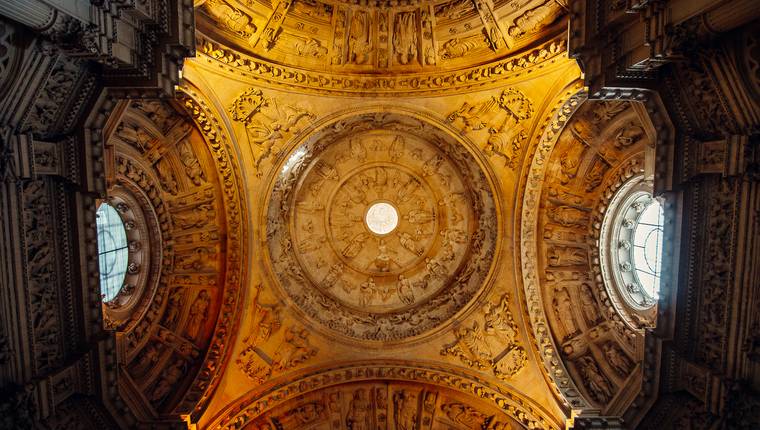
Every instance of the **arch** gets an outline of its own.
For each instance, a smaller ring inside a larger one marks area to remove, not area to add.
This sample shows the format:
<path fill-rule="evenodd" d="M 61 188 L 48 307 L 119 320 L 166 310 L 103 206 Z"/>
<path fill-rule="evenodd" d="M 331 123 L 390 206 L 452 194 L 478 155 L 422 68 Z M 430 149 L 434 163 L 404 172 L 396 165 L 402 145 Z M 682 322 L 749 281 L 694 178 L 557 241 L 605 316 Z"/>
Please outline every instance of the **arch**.
<path fill-rule="evenodd" d="M 207 428 L 228 430 L 232 429 L 257 428 L 253 423 L 268 412 L 312 393 L 359 382 L 373 382 L 386 384 L 390 382 L 403 382 L 417 385 L 421 389 L 427 386 L 444 388 L 460 394 L 474 405 L 479 405 L 494 414 L 500 413 L 524 428 L 537 429 L 563 429 L 563 424 L 555 420 L 543 407 L 517 392 L 481 380 L 478 376 L 460 368 L 452 369 L 446 366 L 399 360 L 392 361 L 384 360 L 343 363 L 328 367 L 304 369 L 295 377 L 290 378 L 286 381 L 271 381 L 250 391 L 235 401 L 211 420 Z"/>

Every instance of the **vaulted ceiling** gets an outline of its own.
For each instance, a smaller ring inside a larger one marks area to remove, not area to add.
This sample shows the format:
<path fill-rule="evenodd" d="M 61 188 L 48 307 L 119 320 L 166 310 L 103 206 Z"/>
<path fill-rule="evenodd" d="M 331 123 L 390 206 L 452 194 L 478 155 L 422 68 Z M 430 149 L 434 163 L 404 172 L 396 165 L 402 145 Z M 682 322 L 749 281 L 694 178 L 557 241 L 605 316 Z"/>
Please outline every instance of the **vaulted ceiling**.
<path fill-rule="evenodd" d="M 179 101 L 149 105 L 129 102 L 111 126 L 109 143 L 114 155 L 113 184 L 136 187 L 153 201 L 161 242 L 163 271 L 154 280 L 158 286 L 139 323 L 110 321 L 122 331 L 130 401 L 152 405 L 155 415 L 181 413 L 200 428 L 415 428 L 560 429 L 578 408 L 624 411 L 641 387 L 642 321 L 621 320 L 599 279 L 595 229 L 607 197 L 624 178 L 644 169 L 644 155 L 655 135 L 646 110 L 636 102 L 585 102 L 579 69 L 566 50 L 567 8 L 563 1 L 279 1 L 196 0 L 198 56 L 185 62 Z M 364 222 L 370 204 L 389 203 L 398 214 L 398 225 L 390 234 L 374 234 Z"/>

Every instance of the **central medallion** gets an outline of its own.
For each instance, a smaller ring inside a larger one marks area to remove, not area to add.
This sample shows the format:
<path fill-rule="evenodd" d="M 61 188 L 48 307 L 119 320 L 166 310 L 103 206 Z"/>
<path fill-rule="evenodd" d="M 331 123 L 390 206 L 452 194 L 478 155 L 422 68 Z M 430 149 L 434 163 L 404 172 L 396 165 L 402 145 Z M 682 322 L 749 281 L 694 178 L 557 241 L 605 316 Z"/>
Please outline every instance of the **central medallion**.
<path fill-rule="evenodd" d="M 477 163 L 461 145 L 436 128 L 420 121 L 413 125 L 396 120 L 388 126 L 367 127 L 379 118 L 372 116 L 368 123 L 352 129 L 344 122 L 339 129 L 316 136 L 296 149 L 285 163 L 273 190 L 268 221 L 269 250 L 275 275 L 284 289 L 302 310 L 328 327 L 354 338 L 374 340 L 394 340 L 416 335 L 443 322 L 467 304 L 483 285 L 493 260 L 496 224 L 492 193 Z"/>
<path fill-rule="evenodd" d="M 398 224 L 398 212 L 392 204 L 384 202 L 378 202 L 371 205 L 368 209 L 365 218 L 365 222 L 368 229 L 372 232 L 378 235 L 386 235 L 394 230 Z"/>

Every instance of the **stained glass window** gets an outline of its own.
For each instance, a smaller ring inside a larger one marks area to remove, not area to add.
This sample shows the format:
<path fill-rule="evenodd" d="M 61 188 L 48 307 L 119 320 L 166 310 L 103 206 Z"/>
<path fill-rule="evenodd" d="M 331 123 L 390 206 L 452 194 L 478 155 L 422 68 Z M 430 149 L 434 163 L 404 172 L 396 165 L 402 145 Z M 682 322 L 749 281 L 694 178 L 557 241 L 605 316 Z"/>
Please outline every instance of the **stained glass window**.
<path fill-rule="evenodd" d="M 100 278 L 100 288 L 103 300 L 107 302 L 116 298 L 123 284 L 128 264 L 128 245 L 124 223 L 115 209 L 107 203 L 102 203 L 96 212 Z"/>

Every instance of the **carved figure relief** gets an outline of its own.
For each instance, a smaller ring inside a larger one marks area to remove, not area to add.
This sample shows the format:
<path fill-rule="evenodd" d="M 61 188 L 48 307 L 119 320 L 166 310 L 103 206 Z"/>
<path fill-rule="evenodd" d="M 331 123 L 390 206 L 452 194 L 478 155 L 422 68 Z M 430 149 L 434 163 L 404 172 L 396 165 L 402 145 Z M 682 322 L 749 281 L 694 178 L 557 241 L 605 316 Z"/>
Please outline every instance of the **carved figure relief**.
<path fill-rule="evenodd" d="M 532 102 L 522 93 L 518 90 L 511 88 L 502 92 L 498 99 L 494 97 L 486 101 L 473 105 L 466 102 L 456 111 L 448 115 L 447 121 L 451 123 L 461 120 L 464 126 L 464 131 L 470 130 L 475 131 L 488 128 L 489 136 L 483 149 L 487 155 L 498 155 L 504 158 L 506 166 L 514 168 L 518 156 L 524 142 L 527 138 L 527 132 L 521 123 L 533 116 Z"/>
<path fill-rule="evenodd" d="M 599 311 L 599 307 L 590 286 L 584 283 L 580 287 L 581 308 L 589 326 L 594 326 L 600 321 L 602 317 Z"/>
<path fill-rule="evenodd" d="M 586 387 L 591 397 L 600 404 L 606 404 L 611 400 L 615 391 L 614 387 L 607 377 L 601 371 L 593 358 L 587 355 L 582 357 L 579 361 L 578 365 Z"/>
<path fill-rule="evenodd" d="M 636 143 L 645 136 L 644 129 L 636 121 L 632 121 L 616 130 L 614 140 L 615 147 L 620 149 L 628 147 Z"/>
<path fill-rule="evenodd" d="M 626 354 L 622 351 L 620 347 L 615 344 L 610 342 L 611 343 L 605 343 L 602 348 L 604 353 L 604 356 L 611 368 L 621 376 L 626 378 L 633 368 L 633 364 Z"/>
<path fill-rule="evenodd" d="M 569 206 L 555 206 L 547 211 L 548 218 L 553 222 L 565 227 L 580 227 L 584 228 L 588 226 L 590 220 L 588 213 L 579 209 Z"/>
<path fill-rule="evenodd" d="M 308 57 L 321 58 L 326 56 L 328 51 L 326 47 L 322 46 L 320 41 L 313 38 L 309 38 L 304 40 L 296 42 L 294 46 L 296 52 L 298 56 Z"/>
<path fill-rule="evenodd" d="M 370 422 L 372 405 L 367 393 L 367 390 L 363 388 L 359 388 L 353 393 L 353 397 L 349 404 L 349 411 L 346 420 L 346 428 L 353 430 L 369 430 L 371 427 Z"/>
<path fill-rule="evenodd" d="M 164 402 L 169 395 L 171 391 L 183 376 L 187 368 L 187 364 L 183 358 L 177 358 L 174 362 L 163 371 L 160 378 L 149 395 L 149 400 L 157 404 Z"/>
<path fill-rule="evenodd" d="M 417 37 L 417 20 L 414 12 L 402 12 L 395 15 L 395 20 L 393 38 L 393 43 L 395 58 L 398 63 L 405 65 L 415 61 L 417 57 L 418 42 Z"/>
<path fill-rule="evenodd" d="M 257 149 L 255 156 L 256 160 L 256 168 L 259 169 L 262 161 L 274 153 L 276 155 L 279 151 L 279 145 L 303 127 L 305 122 L 313 120 L 316 116 L 306 109 L 294 104 L 284 103 L 273 98 L 265 97 L 260 89 L 251 88 L 240 95 L 229 108 L 233 120 L 240 122 L 244 124 L 249 145 Z"/>
<path fill-rule="evenodd" d="M 246 39 L 249 39 L 256 33 L 257 29 L 253 23 L 251 17 L 237 9 L 231 6 L 222 0 L 207 0 L 204 5 L 207 12 L 221 24 L 229 30 Z"/>
<path fill-rule="evenodd" d="M 418 412 L 417 395 L 407 390 L 399 390 L 393 394 L 394 413 L 393 417 L 396 430 L 418 430 Z"/>
<path fill-rule="evenodd" d="M 188 320 L 185 331 L 189 339 L 196 340 L 202 328 L 208 317 L 207 313 L 210 303 L 210 296 L 206 290 L 201 290 L 199 294 L 192 304 L 190 308 Z"/>
<path fill-rule="evenodd" d="M 509 36 L 516 39 L 528 34 L 537 32 L 549 25 L 562 13 L 562 7 L 557 0 L 548 0 L 543 4 L 527 11 L 514 20 L 514 24 L 508 28 Z"/>
<path fill-rule="evenodd" d="M 588 265 L 588 259 L 586 251 L 580 248 L 570 247 L 553 246 L 548 248 L 547 257 L 549 266 L 554 267 L 560 267 L 584 265 Z"/>
<path fill-rule="evenodd" d="M 371 39 L 371 29 L 372 19 L 369 13 L 363 10 L 352 10 L 351 19 L 349 27 L 348 46 L 348 62 L 358 65 L 362 65 L 370 61 L 370 56 L 373 50 Z"/>
<path fill-rule="evenodd" d="M 190 143 L 187 139 L 183 139 L 178 145 L 179 156 L 181 161 L 185 168 L 185 172 L 194 185 L 199 186 L 203 184 L 206 180 L 205 175 L 195 154 Z"/>
<path fill-rule="evenodd" d="M 468 54 L 472 50 L 484 44 L 484 41 L 472 38 L 466 39 L 453 38 L 444 43 L 439 50 L 439 57 L 443 60 L 448 60 L 462 57 Z"/>
<path fill-rule="evenodd" d="M 563 287 L 555 291 L 553 303 L 554 312 L 557 320 L 562 327 L 565 340 L 577 333 L 578 328 L 573 311 L 573 305 L 567 288 Z"/>

